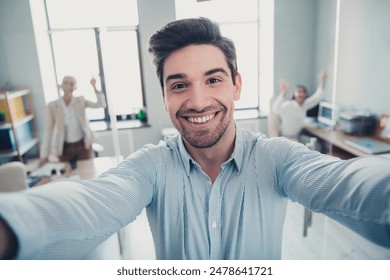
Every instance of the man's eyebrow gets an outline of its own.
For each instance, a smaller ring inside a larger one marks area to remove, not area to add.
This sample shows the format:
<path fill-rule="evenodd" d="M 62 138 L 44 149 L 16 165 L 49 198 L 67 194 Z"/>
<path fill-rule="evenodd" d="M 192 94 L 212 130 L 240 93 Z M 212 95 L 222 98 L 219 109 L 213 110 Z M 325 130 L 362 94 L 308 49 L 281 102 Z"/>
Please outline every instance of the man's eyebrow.
<path fill-rule="evenodd" d="M 228 75 L 227 71 L 223 68 L 216 68 L 209 70 L 205 72 L 205 76 L 212 75 L 212 74 L 220 72 L 226 76 L 228 76 Z"/>
<path fill-rule="evenodd" d="M 188 77 L 183 73 L 178 73 L 176 74 L 168 75 L 165 81 L 166 83 L 170 80 L 178 79 L 182 79 Z"/>
<path fill-rule="evenodd" d="M 209 70 L 205 72 L 205 76 L 208 76 L 219 72 L 225 75 L 225 76 L 229 76 L 228 75 L 227 71 L 223 68 L 219 67 L 221 68 L 216 68 Z M 178 79 L 182 79 L 187 78 L 187 75 L 183 73 L 176 73 L 178 74 L 174 74 L 168 75 L 166 79 L 165 80 L 166 83 L 171 80 Z"/>

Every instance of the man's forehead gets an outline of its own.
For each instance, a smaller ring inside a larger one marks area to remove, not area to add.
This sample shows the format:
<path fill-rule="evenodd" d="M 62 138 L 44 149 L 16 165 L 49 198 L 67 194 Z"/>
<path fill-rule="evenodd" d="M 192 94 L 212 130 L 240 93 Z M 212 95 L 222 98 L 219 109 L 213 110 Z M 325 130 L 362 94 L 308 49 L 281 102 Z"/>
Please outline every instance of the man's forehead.
<path fill-rule="evenodd" d="M 184 48 L 177 50 L 169 55 L 165 61 L 163 70 L 164 74 L 164 80 L 171 75 L 181 74 L 188 75 L 195 72 L 199 74 L 207 75 L 207 72 L 213 69 L 217 69 L 217 68 L 225 70 L 227 73 L 229 68 L 225 57 L 223 52 L 219 48 L 212 45 L 191 45 Z"/>

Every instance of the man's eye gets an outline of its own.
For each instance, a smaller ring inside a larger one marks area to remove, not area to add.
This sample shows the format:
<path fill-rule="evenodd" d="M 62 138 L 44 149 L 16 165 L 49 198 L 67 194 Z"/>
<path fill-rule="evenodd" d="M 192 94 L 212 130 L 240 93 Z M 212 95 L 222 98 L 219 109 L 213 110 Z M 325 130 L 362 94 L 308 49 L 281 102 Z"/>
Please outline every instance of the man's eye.
<path fill-rule="evenodd" d="M 174 84 L 172 87 L 172 89 L 181 89 L 185 88 L 185 84 L 183 83 L 176 83 L 178 84 Z"/>
<path fill-rule="evenodd" d="M 209 84 L 214 84 L 220 82 L 221 80 L 217 78 L 210 78 L 208 81 Z"/>

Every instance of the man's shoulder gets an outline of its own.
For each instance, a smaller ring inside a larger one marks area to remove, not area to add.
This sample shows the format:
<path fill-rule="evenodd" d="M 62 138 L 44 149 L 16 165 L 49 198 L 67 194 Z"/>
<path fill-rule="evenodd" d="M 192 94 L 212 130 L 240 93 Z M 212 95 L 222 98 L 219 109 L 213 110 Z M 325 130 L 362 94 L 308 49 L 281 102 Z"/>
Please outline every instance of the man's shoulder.
<path fill-rule="evenodd" d="M 255 142 L 260 140 L 264 140 L 268 139 L 266 135 L 264 133 L 260 132 L 255 132 L 251 130 L 245 128 L 237 127 L 236 134 L 237 138 L 242 140 L 245 143 L 251 142 Z"/>
<path fill-rule="evenodd" d="M 154 162 L 156 164 L 163 162 L 161 161 L 166 161 L 176 153 L 174 152 L 179 150 L 175 147 L 169 139 L 164 139 L 166 140 L 160 140 L 158 144 L 152 143 L 148 143 L 144 145 L 140 148 L 135 151 L 134 153 L 130 154 L 129 158 Z"/>
<path fill-rule="evenodd" d="M 140 150 L 153 153 L 154 152 L 158 152 L 167 151 L 175 149 L 178 145 L 178 140 L 180 137 L 180 135 L 174 135 L 172 136 L 168 136 L 163 139 L 159 140 L 159 142 L 157 144 L 153 143 L 148 143 L 143 146 Z"/>
<path fill-rule="evenodd" d="M 241 146 L 242 145 L 243 152 L 248 151 L 253 151 L 253 149 L 258 150 L 259 148 L 263 150 L 265 149 L 274 142 L 274 138 L 268 138 L 267 135 L 261 132 L 255 132 L 244 128 L 240 128 L 238 129 L 237 130 L 237 140 L 236 144 L 239 145 L 242 143 Z"/>
<path fill-rule="evenodd" d="M 279 148 L 281 149 L 286 148 L 288 149 L 293 146 L 299 143 L 297 143 L 285 137 L 268 137 L 264 134 L 265 133 L 249 131 L 251 130 L 241 128 L 237 132 L 242 134 L 242 137 L 244 146 L 247 145 L 255 145 L 259 147 L 268 148 L 276 149 Z"/>

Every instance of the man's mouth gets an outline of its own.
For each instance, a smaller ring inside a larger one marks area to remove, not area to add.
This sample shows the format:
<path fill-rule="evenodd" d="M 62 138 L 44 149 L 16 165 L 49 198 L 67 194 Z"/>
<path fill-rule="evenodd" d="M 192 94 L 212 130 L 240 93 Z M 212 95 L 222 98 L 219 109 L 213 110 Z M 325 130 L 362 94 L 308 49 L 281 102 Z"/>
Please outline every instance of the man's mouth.
<path fill-rule="evenodd" d="M 213 119 L 216 115 L 215 113 L 207 115 L 200 117 L 188 117 L 186 118 L 189 122 L 197 124 L 200 124 L 205 123 Z"/>

